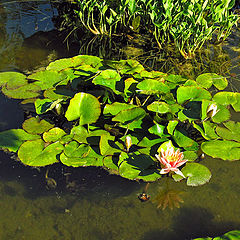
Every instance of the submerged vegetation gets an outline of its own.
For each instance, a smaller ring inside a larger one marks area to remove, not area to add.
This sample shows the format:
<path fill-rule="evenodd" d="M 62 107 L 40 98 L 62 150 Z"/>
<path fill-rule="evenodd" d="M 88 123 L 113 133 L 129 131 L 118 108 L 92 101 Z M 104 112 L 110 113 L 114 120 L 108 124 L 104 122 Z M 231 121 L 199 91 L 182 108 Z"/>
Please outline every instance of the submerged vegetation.
<path fill-rule="evenodd" d="M 179 0 L 167 0 L 161 1 L 153 0 L 149 1 L 143 0 L 121 0 L 117 1 L 103 0 L 77 0 L 67 2 L 66 12 L 59 9 L 62 15 L 61 28 L 71 29 L 70 34 L 79 30 L 85 29 L 95 35 L 106 36 L 111 37 L 116 36 L 121 37 L 123 34 L 140 33 L 140 39 L 144 36 L 149 36 L 154 37 L 159 48 L 161 49 L 170 43 L 174 44 L 184 58 L 188 59 L 193 57 L 197 49 L 201 48 L 206 41 L 211 40 L 218 43 L 225 40 L 231 32 L 233 26 L 237 24 L 239 16 L 232 11 L 235 4 L 235 0 L 227 0 L 223 1 L 215 0 L 197 0 L 193 1 Z"/>
<path fill-rule="evenodd" d="M 147 71 L 139 62 L 132 60 L 110 61 L 87 55 L 80 55 L 75 57 L 60 59 L 49 64 L 46 69 L 27 75 L 16 72 L 6 72 L 0 73 L 0 84 L 5 95 L 11 98 L 22 99 L 22 107 L 29 105 L 35 108 L 27 107 L 27 118 L 22 125 L 22 129 L 11 129 L 0 133 L 0 148 L 17 153 L 18 158 L 23 164 L 34 167 L 44 166 L 59 162 L 65 165 L 74 167 L 99 166 L 105 168 L 110 172 L 132 180 L 154 181 L 167 174 L 177 181 L 187 178 L 187 185 L 192 186 L 202 185 L 210 180 L 211 174 L 210 170 L 199 162 L 203 153 L 215 158 L 232 161 L 240 159 L 240 123 L 231 120 L 231 113 L 240 111 L 240 93 L 223 91 L 228 85 L 227 79 L 214 73 L 207 73 L 199 75 L 196 79 L 188 79 L 178 75 L 168 74 L 157 71 Z"/>

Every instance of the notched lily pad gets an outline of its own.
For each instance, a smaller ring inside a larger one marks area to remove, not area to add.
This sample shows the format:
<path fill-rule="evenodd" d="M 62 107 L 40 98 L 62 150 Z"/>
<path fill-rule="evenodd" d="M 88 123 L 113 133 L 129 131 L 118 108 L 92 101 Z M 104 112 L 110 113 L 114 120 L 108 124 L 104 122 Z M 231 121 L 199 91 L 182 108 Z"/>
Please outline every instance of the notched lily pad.
<path fill-rule="evenodd" d="M 166 93 L 170 92 L 170 88 L 164 83 L 163 82 L 151 79 L 146 79 L 142 81 L 136 86 L 139 90 L 136 91 L 142 94 L 157 94 Z"/>
<path fill-rule="evenodd" d="M 43 140 L 46 142 L 55 142 L 62 138 L 65 134 L 66 136 L 66 132 L 60 128 L 56 127 L 55 127 L 51 129 L 47 132 L 44 132 L 43 136 Z"/>
<path fill-rule="evenodd" d="M 238 122 L 229 121 L 225 123 L 223 123 L 225 127 L 226 128 L 218 126 L 216 129 L 217 134 L 224 139 L 228 140 L 232 140 L 240 142 L 240 123 Z"/>
<path fill-rule="evenodd" d="M 40 120 L 39 118 L 32 117 L 24 121 L 23 125 L 22 126 L 25 131 L 32 134 L 41 134 L 45 132 L 54 127 L 54 125 L 50 123 L 43 119 L 44 120 Z"/>
<path fill-rule="evenodd" d="M 76 94 L 75 95 L 71 100 L 65 115 L 69 122 L 70 121 L 77 120 L 79 117 L 79 124 L 81 125 L 88 124 L 96 122 L 100 115 L 101 111 L 100 104 L 97 98 L 90 94 L 82 92 Z"/>
<path fill-rule="evenodd" d="M 12 130 L 8 130 L 1 132 L 0 133 L 0 148 L 4 149 L 8 149 L 9 151 L 16 152 L 19 148 L 22 143 L 27 140 L 33 140 L 41 138 L 39 137 L 41 136 L 37 135 L 30 134 L 26 132 L 22 129 L 10 129 Z"/>
<path fill-rule="evenodd" d="M 201 144 L 201 148 L 203 152 L 212 157 L 216 158 L 220 158 L 224 160 L 240 160 L 240 143 L 238 142 L 231 141 L 225 140 L 214 140 L 210 141 L 204 142 Z"/>
<path fill-rule="evenodd" d="M 190 186 L 199 186 L 209 182 L 209 181 L 211 177 L 211 173 L 209 169 L 205 166 L 201 164 L 197 163 L 186 163 L 186 164 L 181 170 L 184 175 L 187 179 L 187 185 Z M 177 181 L 181 180 L 183 178 L 179 175 L 173 175 L 173 178 Z"/>
<path fill-rule="evenodd" d="M 26 165 L 36 167 L 44 166 L 52 164 L 58 162 L 58 158 L 57 155 L 61 153 L 64 149 L 63 145 L 58 142 L 49 145 L 45 147 L 45 142 L 41 139 L 36 139 L 38 140 L 27 141 L 23 143 L 20 147 L 18 151 L 18 156 L 21 162 L 25 164 Z"/>

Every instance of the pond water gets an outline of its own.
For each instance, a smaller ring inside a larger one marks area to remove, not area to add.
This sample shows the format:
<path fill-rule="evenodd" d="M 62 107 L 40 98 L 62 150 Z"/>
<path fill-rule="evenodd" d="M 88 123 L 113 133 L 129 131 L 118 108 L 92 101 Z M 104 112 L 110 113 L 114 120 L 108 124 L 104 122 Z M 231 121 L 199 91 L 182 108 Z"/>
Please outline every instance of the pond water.
<path fill-rule="evenodd" d="M 81 168 L 73 169 L 58 165 L 51 166 L 48 170 L 48 177 L 57 180 L 57 187 L 53 189 L 51 184 L 46 184 L 46 175 L 47 168 L 34 169 L 24 166 L 16 161 L 15 156 L 0 151 L 0 240 L 42 239 L 49 240 L 99 240 L 103 239 L 126 240 L 185 240 L 198 237 L 219 235 L 227 231 L 240 228 L 240 207 L 239 203 L 240 191 L 240 163 L 209 158 L 205 158 L 201 163 L 207 166 L 211 171 L 213 175 L 209 183 L 199 187 L 187 187 L 185 182 L 176 183 L 165 178 L 149 185 L 147 191 L 151 197 L 149 201 L 143 202 L 139 201 L 138 195 L 144 191 L 146 184 L 123 179 L 118 176 L 112 175 L 99 168 Z M 72 56 L 77 50 L 73 48 L 69 51 L 61 36 L 54 28 L 51 18 L 58 13 L 47 1 L 1 1 L 0 6 L 0 71 L 26 71 L 45 66 L 52 60 L 65 56 Z M 24 117 L 23 111 L 16 100 L 8 99 L 0 95 L 0 132 L 7 129 L 21 127 Z M 240 75 L 239 58 L 239 32 L 236 32 L 225 46 L 223 52 L 226 61 L 220 62 L 223 71 L 225 63 L 232 76 L 230 88 L 234 90 L 240 89 L 238 73 Z M 164 202 L 170 205 L 163 211 Z M 214 70 L 214 65 L 208 67 Z M 172 203 L 173 209 L 168 208 Z M 179 204 L 180 208 L 173 207 Z M 216 62 L 222 57 L 218 56 Z"/>

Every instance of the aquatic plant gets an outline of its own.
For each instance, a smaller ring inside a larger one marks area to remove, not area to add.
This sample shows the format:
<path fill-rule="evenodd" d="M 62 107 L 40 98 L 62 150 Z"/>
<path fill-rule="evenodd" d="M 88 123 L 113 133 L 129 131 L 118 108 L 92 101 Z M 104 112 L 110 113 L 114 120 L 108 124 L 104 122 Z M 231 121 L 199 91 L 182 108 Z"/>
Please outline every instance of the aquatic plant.
<path fill-rule="evenodd" d="M 231 231 L 230 231 L 226 233 L 223 235 L 216 237 L 210 237 L 196 238 L 192 240 L 232 240 L 236 239 L 236 240 L 240 238 L 240 231 L 238 230 L 233 230 Z"/>
<path fill-rule="evenodd" d="M 133 33 L 150 34 L 154 36 L 159 48 L 161 48 L 172 41 L 185 59 L 192 58 L 196 50 L 202 47 L 205 42 L 212 39 L 215 34 L 217 42 L 225 40 L 231 32 L 233 26 L 237 24 L 239 16 L 231 12 L 236 1 L 200 0 L 191 1 L 179 0 L 167 0 L 161 1 L 153 0 L 149 1 L 143 0 L 122 0 L 114 4 L 110 1 L 104 0 L 79 0 L 69 3 L 68 9 L 74 9 L 71 13 L 65 15 L 64 23 L 68 29 L 69 25 L 74 31 L 79 28 L 83 27 L 95 35 L 106 35 L 111 37 L 114 35 L 120 35 L 124 33 Z M 70 15 L 74 15 L 75 24 L 73 24 L 72 16 L 67 22 Z"/>
<path fill-rule="evenodd" d="M 169 145 L 182 152 L 175 155 L 182 161 L 182 153 L 188 162 L 183 166 L 177 166 L 186 178 L 187 185 L 192 186 L 202 185 L 210 180 L 211 174 L 210 170 L 200 162 L 199 156 L 202 151 L 209 156 L 231 161 L 240 160 L 240 123 L 231 120 L 231 112 L 240 112 L 240 93 L 223 91 L 228 85 L 227 79 L 214 73 L 207 73 L 199 75 L 196 80 L 184 78 L 179 75 L 170 75 L 157 71 L 147 71 L 139 62 L 132 60 L 110 61 L 87 55 L 80 55 L 72 58 L 65 58 L 50 63 L 45 70 L 40 70 L 29 75 L 17 72 L 0 72 L 0 82 L 2 93 L 11 98 L 21 99 L 23 109 L 29 105 L 34 106 L 35 111 L 26 108 L 27 117 L 22 125 L 22 129 L 10 129 L 0 133 L 0 145 L 1 149 L 17 153 L 18 158 L 23 164 L 34 167 L 39 167 L 59 163 L 69 166 L 76 167 L 98 166 L 104 168 L 127 179 L 135 180 L 154 181 L 162 177 L 161 166 L 155 156 L 166 151 Z M 176 174 L 170 174 L 175 181 L 184 180 L 183 176 Z M 212 106 L 216 106 L 214 114 L 210 114 Z"/>

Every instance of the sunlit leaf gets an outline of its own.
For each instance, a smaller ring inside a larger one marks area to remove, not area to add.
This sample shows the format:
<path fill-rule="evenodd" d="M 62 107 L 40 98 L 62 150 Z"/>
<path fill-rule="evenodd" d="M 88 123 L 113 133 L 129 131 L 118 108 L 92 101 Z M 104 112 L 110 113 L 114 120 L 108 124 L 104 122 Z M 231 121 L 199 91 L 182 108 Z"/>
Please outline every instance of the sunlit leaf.
<path fill-rule="evenodd" d="M 228 140 L 232 140 L 240 142 L 240 123 L 238 122 L 229 121 L 225 123 L 223 123 L 225 127 L 226 128 L 218 126 L 216 129 L 217 134 L 224 139 Z"/>
<path fill-rule="evenodd" d="M 136 86 L 139 90 L 136 90 L 140 93 L 145 94 L 157 94 L 166 93 L 170 92 L 170 88 L 165 84 L 163 82 L 151 79 L 147 79 L 142 81 Z"/>
<path fill-rule="evenodd" d="M 29 133 L 36 134 L 40 134 L 54 127 L 54 125 L 50 123 L 43 119 L 44 120 L 41 120 L 37 118 L 32 117 L 24 121 L 23 126 L 22 124 L 23 129 Z"/>
<path fill-rule="evenodd" d="M 112 103 L 114 104 L 106 104 L 106 106 L 104 108 L 103 114 L 106 114 L 117 115 L 120 111 L 133 108 L 137 107 L 136 105 L 123 103 L 117 102 Z"/>
<path fill-rule="evenodd" d="M 46 142 L 55 142 L 62 138 L 65 134 L 66 136 L 66 132 L 60 128 L 58 127 L 54 127 L 56 128 L 53 128 L 43 134 L 43 140 Z"/>
<path fill-rule="evenodd" d="M 9 151 L 16 152 L 22 143 L 27 140 L 33 140 L 41 138 L 39 137 L 41 136 L 37 135 L 30 134 L 26 132 L 22 129 L 11 129 L 1 132 L 0 133 L 0 148 L 4 149 L 8 149 Z"/>
<path fill-rule="evenodd" d="M 49 165 L 54 163 L 59 161 L 58 160 L 57 155 L 61 153 L 64 148 L 63 145 L 58 142 L 49 145 L 45 147 L 45 144 L 43 140 L 39 139 L 35 140 L 29 141 L 27 141 L 23 143 L 20 147 L 18 151 L 18 156 L 21 162 L 29 166 L 33 166 L 36 167 Z"/>
<path fill-rule="evenodd" d="M 201 144 L 201 148 L 203 152 L 212 157 L 216 158 L 220 158 L 224 160 L 240 160 L 240 143 L 238 142 L 223 140 L 213 140 L 211 141 L 204 142 Z"/>
<path fill-rule="evenodd" d="M 65 114 L 65 117 L 69 120 L 67 121 L 72 121 L 78 119 L 79 117 L 79 123 L 80 125 L 89 124 L 95 122 L 96 122 L 100 115 L 101 111 L 100 104 L 97 98 L 90 94 L 84 93 L 85 92 L 81 92 L 76 94 L 75 95 L 70 101 L 70 103 L 67 110 Z"/>

